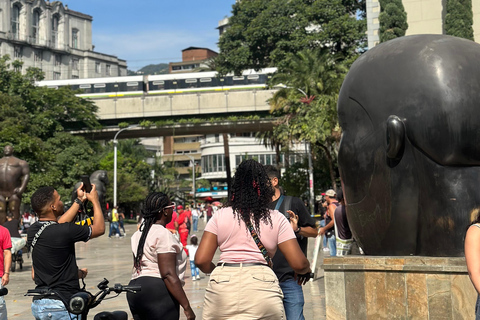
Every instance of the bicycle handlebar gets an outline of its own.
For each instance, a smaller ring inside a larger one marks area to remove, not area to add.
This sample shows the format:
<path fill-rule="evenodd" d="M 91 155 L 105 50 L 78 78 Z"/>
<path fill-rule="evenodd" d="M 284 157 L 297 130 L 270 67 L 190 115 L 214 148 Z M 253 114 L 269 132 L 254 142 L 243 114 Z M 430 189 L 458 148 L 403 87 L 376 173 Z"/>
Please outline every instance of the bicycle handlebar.
<path fill-rule="evenodd" d="M 124 286 L 118 283 L 112 287 L 108 287 L 108 280 L 105 279 L 97 286 L 100 291 L 93 295 L 90 292 L 82 291 L 74 295 L 67 300 L 62 297 L 59 292 L 49 288 L 33 289 L 27 290 L 26 296 L 38 296 L 36 295 L 48 296 L 55 295 L 61 298 L 68 310 L 75 314 L 87 314 L 89 310 L 94 308 L 100 304 L 107 295 L 113 292 L 119 294 L 122 292 L 127 292 L 134 293 L 141 290 L 141 286 L 130 286 L 128 285 Z"/>
<path fill-rule="evenodd" d="M 141 291 L 141 286 L 124 286 L 120 284 L 115 284 L 113 288 L 108 288 L 112 291 L 117 292 L 115 293 L 128 292 L 132 292 Z"/>

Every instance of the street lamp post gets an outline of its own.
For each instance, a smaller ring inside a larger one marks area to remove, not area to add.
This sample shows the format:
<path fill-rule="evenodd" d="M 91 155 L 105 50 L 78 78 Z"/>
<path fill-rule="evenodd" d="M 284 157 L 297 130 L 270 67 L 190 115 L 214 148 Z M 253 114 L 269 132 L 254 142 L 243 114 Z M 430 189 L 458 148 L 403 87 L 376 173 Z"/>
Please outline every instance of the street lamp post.
<path fill-rule="evenodd" d="M 191 156 L 184 154 L 186 156 L 191 160 L 192 164 L 192 196 L 193 198 L 194 208 L 196 208 L 196 174 L 195 159 Z"/>
<path fill-rule="evenodd" d="M 117 137 L 120 133 L 126 130 L 136 127 L 136 125 L 134 125 L 122 129 L 118 131 L 115 135 L 113 140 L 114 148 L 114 173 L 113 198 L 113 207 L 115 208 L 117 205 L 117 146 L 118 142 Z"/>
<path fill-rule="evenodd" d="M 313 217 L 314 213 L 314 195 L 313 166 L 311 150 L 311 146 L 309 142 L 305 141 L 305 145 L 308 158 L 308 167 L 309 181 L 308 179 L 309 184 L 309 188 L 310 202 L 309 200 L 310 208 L 310 212 Z M 291 89 L 295 89 L 302 93 L 305 97 L 307 99 L 309 98 L 306 92 L 299 88 L 290 87 L 283 84 L 279 84 L 273 87 L 276 88 Z"/>

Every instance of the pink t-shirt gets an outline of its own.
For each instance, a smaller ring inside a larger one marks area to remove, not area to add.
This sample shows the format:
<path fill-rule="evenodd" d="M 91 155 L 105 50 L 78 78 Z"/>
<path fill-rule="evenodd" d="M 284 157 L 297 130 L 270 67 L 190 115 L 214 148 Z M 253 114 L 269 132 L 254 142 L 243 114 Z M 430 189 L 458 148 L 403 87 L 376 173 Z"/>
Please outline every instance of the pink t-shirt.
<path fill-rule="evenodd" d="M 171 232 L 161 225 L 157 224 L 153 224 L 150 229 L 146 238 L 144 248 L 144 254 L 141 261 L 141 270 L 138 274 L 134 267 L 132 274 L 132 280 L 142 276 L 161 277 L 161 276 L 158 264 L 157 254 L 166 253 L 176 253 L 176 272 L 184 286 L 184 276 L 186 268 L 187 256 L 183 249 L 183 245 L 177 240 Z M 136 255 L 139 241 L 142 233 L 140 231 L 136 231 L 133 235 L 131 241 L 131 245 L 134 255 Z"/>
<path fill-rule="evenodd" d="M 232 207 L 220 208 L 207 224 L 204 230 L 217 235 L 218 245 L 221 252 L 220 258 L 220 262 L 237 263 L 258 262 L 266 264 L 265 260 L 243 220 L 238 221 L 237 217 L 233 215 Z M 293 230 L 285 216 L 277 210 L 270 211 L 273 228 L 270 224 L 265 224 L 262 220 L 260 223 L 260 231 L 259 238 L 267 250 L 270 257 L 273 257 L 277 249 L 277 245 L 285 241 L 296 238 Z"/>
<path fill-rule="evenodd" d="M 4 270 L 4 250 L 11 248 L 12 248 L 11 239 L 9 231 L 5 227 L 1 226 L 0 227 L 0 251 L 1 249 L 0 256 L 0 277 L 3 277 L 5 271 Z"/>

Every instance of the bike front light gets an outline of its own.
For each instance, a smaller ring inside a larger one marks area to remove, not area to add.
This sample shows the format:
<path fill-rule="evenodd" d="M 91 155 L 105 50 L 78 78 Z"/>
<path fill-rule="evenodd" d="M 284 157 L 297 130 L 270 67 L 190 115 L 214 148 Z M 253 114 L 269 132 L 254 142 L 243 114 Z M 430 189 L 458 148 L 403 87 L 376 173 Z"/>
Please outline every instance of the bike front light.
<path fill-rule="evenodd" d="M 81 314 L 85 311 L 88 306 L 89 299 L 89 295 L 85 292 L 79 292 L 71 297 L 69 301 L 69 306 L 70 312 L 77 315 Z"/>

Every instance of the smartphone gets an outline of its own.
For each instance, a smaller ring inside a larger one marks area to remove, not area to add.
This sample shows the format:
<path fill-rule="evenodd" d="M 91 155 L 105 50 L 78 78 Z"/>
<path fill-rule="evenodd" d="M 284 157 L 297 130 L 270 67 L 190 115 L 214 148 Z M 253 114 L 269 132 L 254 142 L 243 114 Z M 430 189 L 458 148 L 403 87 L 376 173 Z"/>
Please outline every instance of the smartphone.
<path fill-rule="evenodd" d="M 83 188 L 82 188 L 86 193 L 90 193 L 92 189 L 92 186 L 88 175 L 83 175 L 81 176 L 81 180 L 83 183 Z"/>

